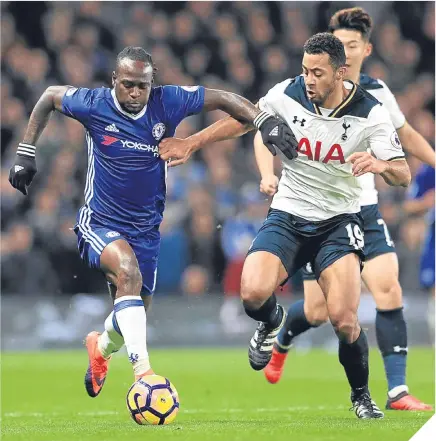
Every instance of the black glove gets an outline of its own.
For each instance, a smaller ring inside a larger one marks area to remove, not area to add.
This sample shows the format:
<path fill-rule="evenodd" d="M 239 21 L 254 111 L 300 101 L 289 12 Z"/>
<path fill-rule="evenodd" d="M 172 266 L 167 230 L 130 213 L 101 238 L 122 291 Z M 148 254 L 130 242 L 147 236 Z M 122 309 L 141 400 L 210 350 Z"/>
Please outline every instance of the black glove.
<path fill-rule="evenodd" d="M 15 161 L 9 172 L 9 181 L 11 185 L 25 195 L 27 195 L 27 188 L 31 183 L 37 171 L 36 164 L 35 153 L 36 147 L 29 144 L 20 143 L 16 155 Z"/>
<path fill-rule="evenodd" d="M 276 156 L 276 149 L 278 149 L 290 160 L 295 159 L 298 155 L 297 151 L 298 143 L 295 136 L 290 128 L 281 120 L 276 118 L 270 114 L 263 111 L 257 115 L 253 122 L 254 125 L 258 128 L 261 133 L 263 142 L 272 154 L 274 156 Z"/>

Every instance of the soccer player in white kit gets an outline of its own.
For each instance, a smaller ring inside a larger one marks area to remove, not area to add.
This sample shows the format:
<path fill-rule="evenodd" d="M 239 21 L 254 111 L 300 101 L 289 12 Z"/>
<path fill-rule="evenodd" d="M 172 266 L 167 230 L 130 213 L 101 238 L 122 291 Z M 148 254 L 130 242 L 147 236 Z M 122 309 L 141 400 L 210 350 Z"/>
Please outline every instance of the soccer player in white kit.
<path fill-rule="evenodd" d="M 279 151 L 283 166 L 282 178 L 267 217 L 248 252 L 242 275 L 241 296 L 247 315 L 260 323 L 249 345 L 249 360 L 253 369 L 258 370 L 265 368 L 271 357 L 274 339 L 285 322 L 286 313 L 276 300 L 274 290 L 308 262 L 313 262 L 315 271 L 327 299 L 329 317 L 339 339 L 339 359 L 345 370 L 351 389 L 351 399 L 355 413 L 360 418 L 382 418 L 383 414 L 370 397 L 368 386 L 368 346 L 366 337 L 357 320 L 357 311 L 360 295 L 360 274 L 364 243 L 359 200 L 361 189 L 357 177 L 366 173 L 379 173 L 389 185 L 407 186 L 410 182 L 410 174 L 402 148 L 387 112 L 376 99 L 354 83 L 345 81 L 345 53 L 343 44 L 329 32 L 312 36 L 304 45 L 303 75 L 277 84 L 259 102 L 260 109 L 282 119 L 292 128 L 297 141 L 298 157 L 293 160 Z M 208 143 L 240 135 L 248 131 L 247 127 L 229 117 L 184 140 L 168 140 L 160 146 L 162 159 L 176 158 L 183 163 L 193 151 Z M 263 145 L 257 137 L 255 144 L 256 157 L 262 176 L 273 174 L 273 155 L 276 151 Z"/>
<path fill-rule="evenodd" d="M 360 197 L 361 213 L 364 221 L 365 261 L 362 278 L 374 297 L 377 306 L 376 319 L 376 336 L 381 353 L 383 357 L 388 385 L 388 396 L 386 408 L 393 410 L 432 410 L 432 406 L 425 404 L 410 394 L 406 382 L 407 334 L 406 324 L 403 316 L 402 291 L 398 279 L 398 261 L 394 245 L 387 227 L 378 210 L 378 200 L 374 174 L 368 173 L 358 178 L 363 190 Z M 347 60 L 347 69 L 346 78 L 360 85 L 381 102 L 388 112 L 404 149 L 422 161 L 434 167 L 435 163 L 435 153 L 427 141 L 408 124 L 392 93 L 384 82 L 360 73 L 364 59 L 371 54 L 372 47 L 369 41 L 372 28 L 372 18 L 361 8 L 351 8 L 338 11 L 331 19 L 328 29 L 344 43 Z M 294 338 L 309 329 L 325 323 L 328 319 L 327 304 L 310 263 L 303 269 L 304 291 L 305 299 L 295 303 L 289 308 L 287 320 L 275 343 L 272 358 L 264 372 L 268 382 L 275 383 L 281 378 L 286 357 Z M 270 195 L 275 193 L 278 179 L 273 175 L 266 175 L 263 180 L 263 191 Z"/>

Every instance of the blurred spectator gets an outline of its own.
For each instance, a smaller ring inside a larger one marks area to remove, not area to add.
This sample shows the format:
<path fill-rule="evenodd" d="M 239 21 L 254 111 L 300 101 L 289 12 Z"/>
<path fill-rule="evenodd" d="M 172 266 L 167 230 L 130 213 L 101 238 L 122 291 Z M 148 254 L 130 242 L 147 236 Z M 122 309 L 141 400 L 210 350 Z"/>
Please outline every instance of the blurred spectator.
<path fill-rule="evenodd" d="M 2 289 L 6 292 L 10 292 L 20 294 L 33 294 L 56 293 L 59 286 L 59 282 L 48 258 L 46 253 L 33 246 L 34 242 L 34 234 L 30 226 L 26 224 L 15 222 L 6 234 L 2 234 L 1 249 L 2 247 L 2 268 L 1 279 Z"/>
<path fill-rule="evenodd" d="M 264 195 L 260 193 L 258 184 L 254 183 L 246 183 L 241 189 L 240 194 L 241 210 L 236 216 L 228 218 L 224 223 L 221 238 L 223 251 L 228 263 L 225 271 L 224 288 L 226 295 L 239 295 L 240 280 L 242 272 L 243 262 L 251 244 L 252 243 L 266 216 L 268 208 L 268 204 Z"/>
<path fill-rule="evenodd" d="M 199 265 L 190 265 L 183 274 L 182 285 L 182 293 L 189 295 L 196 295 L 196 296 L 205 294 L 208 290 L 209 286 L 209 273 L 206 268 Z"/>
<path fill-rule="evenodd" d="M 188 247 L 188 239 L 184 230 L 180 226 L 169 223 L 166 215 L 161 227 L 161 242 L 159 260 L 158 264 L 156 292 L 165 294 L 177 292 L 180 285 L 183 273 L 189 262 Z"/>

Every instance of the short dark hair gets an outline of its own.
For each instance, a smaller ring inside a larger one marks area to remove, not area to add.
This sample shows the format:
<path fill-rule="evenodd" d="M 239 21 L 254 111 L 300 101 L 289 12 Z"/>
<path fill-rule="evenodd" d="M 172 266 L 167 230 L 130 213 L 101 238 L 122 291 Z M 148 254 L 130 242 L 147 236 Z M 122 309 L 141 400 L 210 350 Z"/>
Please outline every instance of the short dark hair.
<path fill-rule="evenodd" d="M 368 41 L 370 38 L 373 27 L 373 22 L 371 17 L 362 7 L 356 7 L 352 8 L 344 9 L 338 11 L 331 17 L 328 28 L 330 32 L 340 29 L 347 29 L 360 32 L 363 38 Z"/>
<path fill-rule="evenodd" d="M 303 47 L 305 53 L 310 54 L 318 54 L 327 53 L 329 56 L 329 61 L 332 66 L 336 70 L 340 67 L 344 66 L 346 62 L 346 58 L 344 46 L 340 40 L 332 34 L 327 32 L 323 32 L 314 35 L 308 39 L 305 43 Z"/>
<path fill-rule="evenodd" d="M 142 47 L 138 47 L 128 46 L 123 49 L 117 56 L 116 62 L 116 66 L 119 67 L 123 59 L 127 59 L 137 61 L 139 61 L 150 64 L 153 68 L 153 78 L 157 70 L 157 69 L 153 63 L 152 56 L 146 51 Z"/>

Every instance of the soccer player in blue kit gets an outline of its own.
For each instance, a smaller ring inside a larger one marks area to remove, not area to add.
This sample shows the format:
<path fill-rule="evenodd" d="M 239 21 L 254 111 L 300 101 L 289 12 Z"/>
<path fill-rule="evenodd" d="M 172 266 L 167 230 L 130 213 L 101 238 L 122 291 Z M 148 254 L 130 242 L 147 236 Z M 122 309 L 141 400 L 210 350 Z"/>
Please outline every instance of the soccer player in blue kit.
<path fill-rule="evenodd" d="M 85 382 L 87 392 L 92 398 L 99 394 L 104 384 L 111 355 L 125 344 L 136 379 L 153 373 L 149 360 L 146 337 L 146 310 L 150 304 L 156 281 L 156 272 L 160 242 L 159 226 L 162 220 L 165 203 L 167 163 L 159 157 L 158 144 L 163 137 L 173 137 L 179 123 L 186 117 L 203 111 L 222 110 L 238 120 L 259 129 L 263 140 L 271 149 L 277 148 L 292 158 L 295 154 L 293 133 L 283 122 L 255 107 L 251 102 L 233 93 L 201 87 L 164 86 L 154 87 L 153 80 L 155 69 L 151 56 L 141 47 L 127 47 L 118 54 L 115 70 L 112 75 L 112 89 L 103 87 L 94 89 L 57 86 L 48 87 L 33 109 L 23 141 L 18 147 L 16 157 L 9 176 L 10 183 L 25 195 L 36 172 L 35 146 L 53 111 L 57 111 L 80 122 L 85 128 L 88 153 L 88 168 L 85 190 L 85 203 L 79 210 L 74 230 L 78 239 L 78 248 L 82 259 L 92 268 L 98 269 L 105 275 L 114 303 L 114 309 L 105 322 L 105 332 L 91 332 L 86 339 L 89 361 Z"/>
<path fill-rule="evenodd" d="M 421 255 L 420 264 L 420 284 L 422 288 L 429 291 L 434 295 L 435 283 L 435 169 L 427 165 L 423 165 L 419 170 L 408 192 L 408 199 L 404 205 L 405 211 L 410 215 L 426 215 L 428 228 Z"/>

